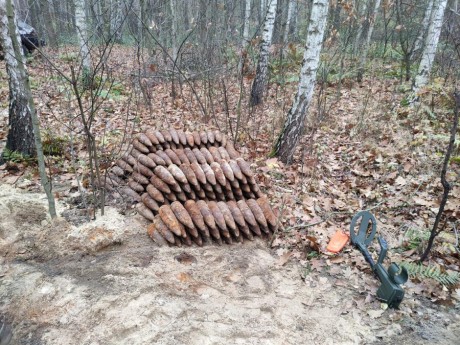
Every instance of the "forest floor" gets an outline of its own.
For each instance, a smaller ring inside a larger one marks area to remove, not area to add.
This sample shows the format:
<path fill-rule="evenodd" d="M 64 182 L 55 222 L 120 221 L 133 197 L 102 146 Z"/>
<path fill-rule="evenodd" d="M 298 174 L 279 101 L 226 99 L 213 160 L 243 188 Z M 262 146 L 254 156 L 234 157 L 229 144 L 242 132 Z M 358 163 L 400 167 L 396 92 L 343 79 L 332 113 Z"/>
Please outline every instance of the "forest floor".
<path fill-rule="evenodd" d="M 406 104 L 407 86 L 389 75 L 400 67 L 389 64 L 376 67 L 363 83 L 324 84 L 310 109 L 307 129 L 293 164 L 286 167 L 276 159 L 267 157 L 290 104 L 295 84 L 272 84 L 265 103 L 252 112 L 244 107 L 238 122 L 239 94 L 249 94 L 250 80 L 239 81 L 223 77 L 214 83 L 193 81 L 196 95 L 184 84 L 182 96 L 172 101 L 169 84 L 153 82 L 147 76 L 141 81 L 150 92 L 144 96 L 131 84 L 134 55 L 129 50 L 117 48 L 117 71 L 120 82 L 104 93 L 105 99 L 93 126 L 103 156 L 110 162 L 117 153 L 126 131 L 140 132 L 151 126 L 197 130 L 212 127 L 234 135 L 240 150 L 256 172 L 259 184 L 269 197 L 282 222 L 282 227 L 270 243 L 257 241 L 229 246 L 208 246 L 201 248 L 158 248 L 146 235 L 146 222 L 129 207 L 108 207 L 105 215 L 86 223 L 75 178 L 79 175 L 87 188 L 86 149 L 80 133 L 81 125 L 64 81 L 49 66 L 59 66 L 66 71 L 69 52 L 54 52 L 53 64 L 38 58 L 29 61 L 29 71 L 45 140 L 57 142 L 64 140 L 65 154 L 48 158 L 60 218 L 54 222 L 47 219 L 44 194 L 40 190 L 36 166 L 21 162 L 4 164 L 0 168 L 0 315 L 13 324 L 15 344 L 252 344 L 296 344 L 310 341 L 316 344 L 425 343 L 453 344 L 460 329 L 460 284 L 442 284 L 434 278 L 447 274 L 459 276 L 458 220 L 460 215 L 460 165 L 456 159 L 449 164 L 448 177 L 454 184 L 445 212 L 446 227 L 436 243 L 429 262 L 423 264 L 437 272 L 430 278 L 415 276 L 403 286 L 407 295 L 398 310 L 389 309 L 375 299 L 378 283 L 361 254 L 349 245 L 338 255 L 331 255 L 325 249 L 330 238 L 338 229 L 347 230 L 353 215 L 361 209 L 371 209 L 378 221 L 377 231 L 389 241 L 391 261 L 414 265 L 424 247 L 436 214 L 442 192 L 439 175 L 452 118 L 451 90 L 438 81 L 424 91 L 419 106 L 411 107 Z M 0 150 L 6 141 L 8 94 L 6 74 L 0 68 Z M 144 104 L 146 97 L 152 100 L 151 107 Z M 204 106 L 209 116 L 200 115 Z M 453 155 L 460 156 L 458 144 Z"/>
<path fill-rule="evenodd" d="M 416 287 L 406 288 L 406 297 L 399 310 L 384 309 L 368 292 L 369 287 L 376 288 L 376 281 L 369 273 L 355 272 L 354 268 L 333 264 L 330 269 L 305 276 L 297 262 L 284 263 L 262 240 L 227 247 L 209 246 L 198 248 L 155 247 L 145 232 L 146 221 L 138 215 L 123 216 L 113 208 L 108 208 L 106 215 L 89 224 L 74 226 L 62 218 L 52 222 L 47 218 L 46 201 L 42 193 L 27 192 L 2 184 L 0 191 L 0 255 L 1 261 L 0 308 L 5 319 L 13 323 L 14 344 L 54 345 L 127 344 L 191 345 L 220 344 L 372 344 L 455 344 L 460 327 L 458 310 L 433 303 L 413 292 Z M 71 206 L 60 202 L 58 206 L 60 213 Z"/>

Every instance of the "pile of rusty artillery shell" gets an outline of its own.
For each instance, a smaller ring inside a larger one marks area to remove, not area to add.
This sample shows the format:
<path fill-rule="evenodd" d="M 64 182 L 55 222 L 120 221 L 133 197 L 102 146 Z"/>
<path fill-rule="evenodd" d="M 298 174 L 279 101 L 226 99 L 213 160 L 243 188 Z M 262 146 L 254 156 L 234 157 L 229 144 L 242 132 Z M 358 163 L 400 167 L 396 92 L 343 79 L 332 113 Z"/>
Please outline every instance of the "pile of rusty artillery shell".
<path fill-rule="evenodd" d="M 213 241 L 219 244 L 226 243 L 241 242 L 245 239 L 252 240 L 254 236 L 267 235 L 276 230 L 277 220 L 271 209 L 268 201 L 259 188 L 248 163 L 240 156 L 226 136 L 218 131 L 186 132 L 174 129 L 164 130 L 149 129 L 144 133 L 138 134 L 132 143 L 132 148 L 110 169 L 106 186 L 118 188 L 125 196 L 138 202 L 137 209 L 140 214 L 152 222 L 148 228 L 148 233 L 152 239 L 160 245 L 190 245 L 194 243 L 200 246 Z"/>

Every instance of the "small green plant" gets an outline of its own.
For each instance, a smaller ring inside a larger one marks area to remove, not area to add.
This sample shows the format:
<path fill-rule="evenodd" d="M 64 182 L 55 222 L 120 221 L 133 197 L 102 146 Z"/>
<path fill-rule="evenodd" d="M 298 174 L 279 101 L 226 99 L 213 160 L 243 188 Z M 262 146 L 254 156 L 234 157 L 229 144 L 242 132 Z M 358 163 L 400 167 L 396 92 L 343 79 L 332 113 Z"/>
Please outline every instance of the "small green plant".
<path fill-rule="evenodd" d="M 42 138 L 43 151 L 45 155 L 54 156 L 63 156 L 65 153 L 65 149 L 69 144 L 69 140 L 63 137 L 55 136 L 48 132 L 45 132 L 43 140 Z"/>
<path fill-rule="evenodd" d="M 12 151 L 6 148 L 5 148 L 2 154 L 2 157 L 4 161 L 16 163 L 26 163 L 28 164 L 34 161 L 34 159 L 27 155 L 23 155 L 22 153 L 16 151 Z"/>
<path fill-rule="evenodd" d="M 425 266 L 415 263 L 402 262 L 400 265 L 401 267 L 405 267 L 411 277 L 424 278 L 431 278 L 446 286 L 454 285 L 460 282 L 460 272 L 442 272 L 439 267 L 432 265 Z"/>
<path fill-rule="evenodd" d="M 408 228 L 406 232 L 404 237 L 405 239 L 403 246 L 406 250 L 415 250 L 420 249 L 423 244 L 429 239 L 430 233 L 429 231 L 425 229 L 413 228 Z"/>

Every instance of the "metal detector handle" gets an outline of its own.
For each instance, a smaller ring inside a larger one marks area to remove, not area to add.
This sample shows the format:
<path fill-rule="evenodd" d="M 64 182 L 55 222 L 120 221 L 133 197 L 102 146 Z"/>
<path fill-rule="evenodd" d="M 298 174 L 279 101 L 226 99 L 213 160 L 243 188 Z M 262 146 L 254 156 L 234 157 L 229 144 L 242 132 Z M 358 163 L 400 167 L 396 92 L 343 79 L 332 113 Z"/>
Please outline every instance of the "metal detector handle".
<path fill-rule="evenodd" d="M 378 239 L 379 244 L 380 246 L 380 250 L 378 258 L 378 264 L 383 264 L 383 262 L 387 254 L 388 250 L 388 245 L 386 241 L 383 237 L 379 236 Z"/>

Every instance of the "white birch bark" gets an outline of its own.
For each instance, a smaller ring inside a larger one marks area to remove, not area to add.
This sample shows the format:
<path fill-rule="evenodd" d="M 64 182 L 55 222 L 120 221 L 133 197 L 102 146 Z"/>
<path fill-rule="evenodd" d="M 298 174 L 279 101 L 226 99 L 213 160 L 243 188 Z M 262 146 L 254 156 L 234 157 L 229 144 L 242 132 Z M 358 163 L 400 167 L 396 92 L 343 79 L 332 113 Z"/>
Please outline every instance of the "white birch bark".
<path fill-rule="evenodd" d="M 267 81 L 269 51 L 269 49 L 272 41 L 275 19 L 276 14 L 277 0 L 270 0 L 269 6 L 266 17 L 264 23 L 264 27 L 262 35 L 262 41 L 261 41 L 259 58 L 255 78 L 252 86 L 251 93 L 250 105 L 253 106 L 260 104 L 262 101 L 262 97 L 266 87 Z"/>
<path fill-rule="evenodd" d="M 447 4 L 447 0 L 435 0 L 433 7 L 431 20 L 426 37 L 423 51 L 417 75 L 415 79 L 414 90 L 416 93 L 421 87 L 425 86 L 428 82 L 435 56 L 439 39 L 441 33 L 445 9 Z"/>
<path fill-rule="evenodd" d="M 244 22 L 243 35 L 242 48 L 243 48 L 248 44 L 249 38 L 249 20 L 251 13 L 251 0 L 245 0 L 245 13 Z"/>
<path fill-rule="evenodd" d="M 116 43 L 121 43 L 122 39 L 122 32 L 123 20 L 124 6 L 121 0 L 111 0 L 111 4 L 112 10 L 110 24 L 110 33 L 113 37 Z"/>
<path fill-rule="evenodd" d="M 425 11 L 420 30 L 419 34 L 414 44 L 414 48 L 412 52 L 412 55 L 421 49 L 422 49 L 424 41 L 429 25 L 432 14 L 433 4 L 434 4 L 434 0 L 430 0 Z"/>
<path fill-rule="evenodd" d="M 78 39 L 79 39 L 80 49 L 84 74 L 89 74 L 91 70 L 91 59 L 90 52 L 88 44 L 88 37 L 87 24 L 85 10 L 85 0 L 75 0 L 75 14 L 76 28 Z"/>
<path fill-rule="evenodd" d="M 49 211 L 52 218 L 56 217 L 55 203 L 50 181 L 46 173 L 42 144 L 40 136 L 39 123 L 38 118 L 35 112 L 34 103 L 30 89 L 29 80 L 22 48 L 20 36 L 17 25 L 13 0 L 0 0 L 0 43 L 4 49 L 6 66 L 9 83 L 9 127 L 6 148 L 12 151 L 16 151 L 25 155 L 37 157 L 42 186 L 43 186 L 48 199 Z"/>
<path fill-rule="evenodd" d="M 175 0 L 170 0 L 171 21 L 171 37 L 172 57 L 175 65 L 176 61 L 178 52 L 177 49 L 177 24 L 176 5 Z"/>
<path fill-rule="evenodd" d="M 311 101 L 316 83 L 317 71 L 319 67 L 321 51 L 326 27 L 329 4 L 329 0 L 314 0 L 312 6 L 308 30 L 299 83 L 296 95 L 292 106 L 289 112 L 282 131 L 274 150 L 275 155 L 280 157 L 281 161 L 290 164 L 297 144 L 303 131 L 307 111 Z"/>
<path fill-rule="evenodd" d="M 369 2 L 372 0 L 367 0 L 365 5 L 360 6 L 359 1 L 356 0 L 354 8 L 356 9 L 356 14 L 358 18 L 359 25 L 355 41 L 354 49 L 355 53 L 360 50 L 359 49 L 361 44 L 361 39 L 366 21 L 364 18 L 365 15 L 368 10 Z"/>
<path fill-rule="evenodd" d="M 245 15 L 244 20 L 243 35 L 241 43 L 241 51 L 240 58 L 238 64 L 238 73 L 242 72 L 244 56 L 244 51 L 246 48 L 249 42 L 249 20 L 251 12 L 251 0 L 245 0 Z"/>
<path fill-rule="evenodd" d="M 288 38 L 290 30 L 291 22 L 293 16 L 295 5 L 295 1 L 297 0 L 289 0 L 288 5 L 288 10 L 286 22 L 285 29 L 283 37 L 283 44 L 287 44 L 288 42 Z"/>
<path fill-rule="evenodd" d="M 364 43 L 361 48 L 361 55 L 358 70 L 358 81 L 361 81 L 363 76 L 364 71 L 367 60 L 367 57 L 371 39 L 373 32 L 381 1 L 382 0 L 375 0 L 375 3 L 372 15 L 370 15 L 368 19 L 369 25 L 367 34 L 366 39 Z"/>

